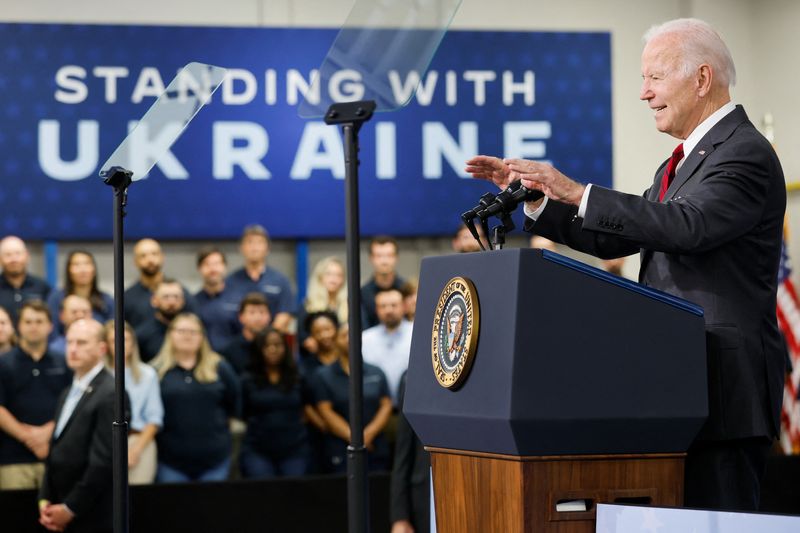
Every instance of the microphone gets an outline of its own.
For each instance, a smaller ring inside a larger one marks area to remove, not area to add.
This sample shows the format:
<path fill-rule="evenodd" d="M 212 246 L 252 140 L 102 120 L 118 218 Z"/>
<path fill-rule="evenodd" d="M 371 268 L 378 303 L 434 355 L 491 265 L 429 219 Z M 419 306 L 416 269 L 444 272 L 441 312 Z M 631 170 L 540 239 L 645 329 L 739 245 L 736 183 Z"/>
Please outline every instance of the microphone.
<path fill-rule="evenodd" d="M 481 249 L 485 251 L 486 248 L 481 240 L 476 228 L 474 221 L 476 215 L 473 209 L 466 212 L 461 215 L 462 220 L 474 238 L 478 243 Z"/>
<path fill-rule="evenodd" d="M 521 179 L 513 182 L 504 190 L 496 196 L 493 203 L 482 210 L 476 212 L 476 216 L 483 218 L 488 218 L 503 213 L 509 213 L 515 210 L 519 204 L 528 201 L 533 201 L 543 197 L 545 195 L 541 191 L 528 189 L 522 186 Z"/>
<path fill-rule="evenodd" d="M 489 192 L 483 194 L 480 198 L 479 204 L 473 208 L 465 212 L 460 217 L 478 243 L 482 250 L 486 250 L 486 248 L 481 240 L 474 223 L 474 219 L 478 217 L 478 213 L 489 207 L 496 200 L 496 195 Z M 488 235 L 487 226 L 484 219 L 482 219 L 483 224 L 484 234 Z M 491 242 L 489 242 L 489 246 L 491 250 Z"/>
<path fill-rule="evenodd" d="M 467 211 L 462 214 L 461 218 L 466 224 L 468 220 L 473 220 L 482 211 L 489 207 L 496 199 L 496 195 L 489 192 L 487 192 L 480 197 L 479 204 Z"/>
<path fill-rule="evenodd" d="M 522 186 L 520 179 L 509 184 L 503 191 L 496 195 L 488 192 L 481 196 L 479 204 L 461 215 L 461 218 L 482 249 L 486 250 L 479 236 L 474 221 L 475 217 L 479 218 L 483 231 L 487 238 L 488 249 L 494 249 L 492 241 L 488 239 L 489 232 L 488 219 L 493 216 L 499 216 L 502 225 L 495 228 L 496 238 L 499 248 L 502 248 L 502 241 L 496 236 L 502 236 L 501 232 L 514 230 L 514 224 L 510 215 L 521 202 L 537 200 L 545 195 L 539 190 L 530 190 Z"/>

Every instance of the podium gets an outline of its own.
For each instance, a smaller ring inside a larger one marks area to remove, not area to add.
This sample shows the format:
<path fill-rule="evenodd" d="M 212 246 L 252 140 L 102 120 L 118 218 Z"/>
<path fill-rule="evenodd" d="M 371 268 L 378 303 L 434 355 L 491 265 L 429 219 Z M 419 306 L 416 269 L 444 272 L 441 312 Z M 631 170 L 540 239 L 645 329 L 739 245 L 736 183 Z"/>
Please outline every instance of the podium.
<path fill-rule="evenodd" d="M 683 497 L 683 465 L 685 453 L 708 414 L 704 314 L 698 306 L 551 252 L 533 248 L 427 258 L 422 261 L 415 322 L 403 412 L 431 455 L 438 533 L 491 532 L 593 532 L 597 503 L 629 503 L 680 507 Z M 442 291 L 456 276 L 471 281 L 476 297 L 476 345 L 472 361 L 457 387 L 443 387 L 434 371 L 435 342 L 434 321 Z M 564 510 L 563 503 L 583 499 L 587 510 Z"/>

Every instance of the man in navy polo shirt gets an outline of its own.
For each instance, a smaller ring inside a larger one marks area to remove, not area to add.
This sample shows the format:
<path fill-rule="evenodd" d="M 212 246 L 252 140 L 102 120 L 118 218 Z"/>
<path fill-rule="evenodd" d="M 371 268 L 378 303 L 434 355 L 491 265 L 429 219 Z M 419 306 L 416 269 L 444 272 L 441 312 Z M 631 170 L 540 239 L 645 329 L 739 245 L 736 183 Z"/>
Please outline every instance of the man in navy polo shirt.
<path fill-rule="evenodd" d="M 204 324 L 210 344 L 215 351 L 220 352 L 225 348 L 230 341 L 238 335 L 241 329 L 238 317 L 239 303 L 240 298 L 227 288 L 225 280 L 227 269 L 227 261 L 223 252 L 214 246 L 207 246 L 200 249 L 197 258 L 197 268 L 203 279 L 203 286 L 195 295 L 195 301 L 198 315 Z"/>
<path fill-rule="evenodd" d="M 394 238 L 389 236 L 376 236 L 369 243 L 369 260 L 373 268 L 373 274 L 369 281 L 361 287 L 362 321 L 362 331 L 380 324 L 376 310 L 375 297 L 378 292 L 390 289 L 400 290 L 405 283 L 404 279 L 398 275 L 396 269 L 399 251 L 398 244 Z"/>
<path fill-rule="evenodd" d="M 251 353 L 254 349 L 254 343 L 256 336 L 270 325 L 271 315 L 265 296 L 257 291 L 246 295 L 242 300 L 239 307 L 238 319 L 242 327 L 241 333 L 232 339 L 220 352 L 228 361 L 240 376 L 248 369 Z"/>
<path fill-rule="evenodd" d="M 3 270 L 0 276 L 0 306 L 4 307 L 9 313 L 13 322 L 17 322 L 19 311 L 23 303 L 29 300 L 36 300 L 47 301 L 51 288 L 44 280 L 28 273 L 29 254 L 24 241 L 15 236 L 7 236 L 0 241 L 0 264 Z"/>
<path fill-rule="evenodd" d="M 0 488 L 5 489 L 28 489 L 40 486 L 44 470 L 43 460 L 48 454 L 50 440 L 54 425 L 53 417 L 59 395 L 71 383 L 72 373 L 67 369 L 63 354 L 48 351 L 48 337 L 53 327 L 49 309 L 40 299 L 24 302 L 20 310 L 19 329 L 19 345 L 0 359 L 0 473 Z"/>
<path fill-rule="evenodd" d="M 158 354 L 163 344 L 168 326 L 177 315 L 185 311 L 184 291 L 180 283 L 176 280 L 169 278 L 163 278 L 156 288 L 151 299 L 154 315 L 135 329 L 142 362 L 148 362 Z"/>
<path fill-rule="evenodd" d="M 241 239 L 240 248 L 244 261 L 244 267 L 231 274 L 226 281 L 229 289 L 241 299 L 250 292 L 261 292 L 267 297 L 269 308 L 274 313 L 272 326 L 282 332 L 286 332 L 296 311 L 295 297 L 289 279 L 283 274 L 266 264 L 269 248 L 269 240 L 267 232 L 263 226 L 256 224 L 245 227 Z"/>
<path fill-rule="evenodd" d="M 134 262 L 140 274 L 139 279 L 124 292 L 124 308 L 125 318 L 134 328 L 138 328 L 154 316 L 155 310 L 151 303 L 153 293 L 164 278 L 163 266 L 165 260 L 163 252 L 159 243 L 153 239 L 145 238 L 138 241 L 134 247 Z M 187 311 L 194 312 L 194 303 L 190 293 L 182 286 L 183 298 Z"/>

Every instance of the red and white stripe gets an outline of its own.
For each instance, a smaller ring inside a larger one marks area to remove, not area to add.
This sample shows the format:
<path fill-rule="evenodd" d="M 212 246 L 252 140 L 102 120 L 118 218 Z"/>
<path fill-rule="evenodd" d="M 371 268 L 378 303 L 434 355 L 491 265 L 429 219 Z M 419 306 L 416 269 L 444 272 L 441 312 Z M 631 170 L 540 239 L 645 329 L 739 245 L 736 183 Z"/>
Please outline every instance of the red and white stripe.
<path fill-rule="evenodd" d="M 798 388 L 800 388 L 800 303 L 790 277 L 787 276 L 778 286 L 777 297 L 777 315 L 779 327 L 784 334 L 792 366 L 792 372 L 786 377 L 781 418 L 782 425 L 781 440 L 781 446 L 787 455 L 800 453 L 800 403 L 798 399 Z"/>

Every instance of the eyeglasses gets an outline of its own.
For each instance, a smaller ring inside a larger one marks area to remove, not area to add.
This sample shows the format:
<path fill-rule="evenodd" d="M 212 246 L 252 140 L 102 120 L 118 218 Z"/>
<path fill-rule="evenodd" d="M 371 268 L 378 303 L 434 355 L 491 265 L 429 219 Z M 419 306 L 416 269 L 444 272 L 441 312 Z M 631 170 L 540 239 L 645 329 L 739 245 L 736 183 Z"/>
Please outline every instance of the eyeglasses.
<path fill-rule="evenodd" d="M 180 334 L 185 335 L 191 335 L 193 336 L 202 334 L 202 331 L 197 329 L 181 328 L 175 328 L 173 331 Z"/>

